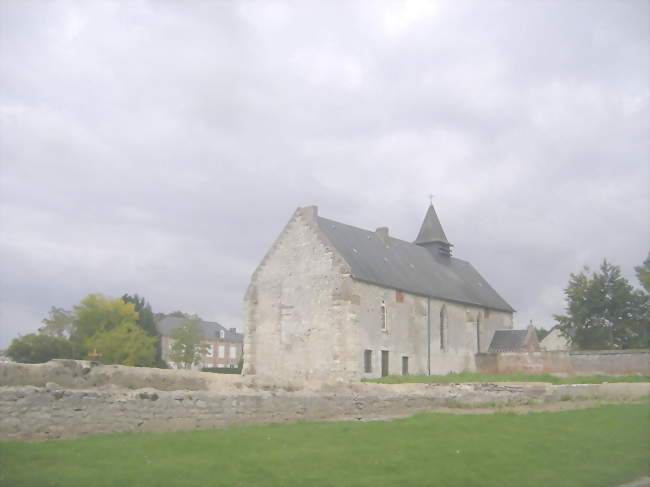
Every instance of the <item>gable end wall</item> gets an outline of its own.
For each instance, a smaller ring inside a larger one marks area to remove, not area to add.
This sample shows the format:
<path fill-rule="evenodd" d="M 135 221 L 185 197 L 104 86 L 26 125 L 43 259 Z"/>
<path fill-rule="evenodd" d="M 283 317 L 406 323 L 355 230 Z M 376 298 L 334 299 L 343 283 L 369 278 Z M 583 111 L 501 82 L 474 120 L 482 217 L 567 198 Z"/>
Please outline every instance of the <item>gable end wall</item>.
<path fill-rule="evenodd" d="M 358 349 L 355 329 L 350 326 L 350 299 L 345 290 L 351 281 L 349 267 L 321 233 L 317 225 L 314 207 L 298 209 L 254 274 L 245 298 L 244 373 L 289 380 L 317 378 L 326 379 L 348 379 L 359 375 L 359 367 L 354 350 Z"/>

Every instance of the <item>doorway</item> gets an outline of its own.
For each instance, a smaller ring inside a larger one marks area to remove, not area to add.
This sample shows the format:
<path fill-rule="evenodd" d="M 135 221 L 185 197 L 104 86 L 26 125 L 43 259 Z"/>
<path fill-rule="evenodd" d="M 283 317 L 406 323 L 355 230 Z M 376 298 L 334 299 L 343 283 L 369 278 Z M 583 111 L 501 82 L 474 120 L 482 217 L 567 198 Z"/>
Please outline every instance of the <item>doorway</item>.
<path fill-rule="evenodd" d="M 383 377 L 388 376 L 389 370 L 389 352 L 385 350 L 381 350 L 381 376 Z"/>
<path fill-rule="evenodd" d="M 402 359 L 402 375 L 409 375 L 408 358 L 408 356 L 403 356 Z"/>

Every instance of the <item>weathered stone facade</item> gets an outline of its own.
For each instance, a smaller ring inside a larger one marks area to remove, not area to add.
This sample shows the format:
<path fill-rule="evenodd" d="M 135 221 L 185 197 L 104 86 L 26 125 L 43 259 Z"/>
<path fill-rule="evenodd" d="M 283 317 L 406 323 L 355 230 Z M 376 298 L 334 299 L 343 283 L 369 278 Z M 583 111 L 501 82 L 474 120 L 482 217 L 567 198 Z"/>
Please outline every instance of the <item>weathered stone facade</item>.
<path fill-rule="evenodd" d="M 352 293 L 348 292 L 351 284 L 349 269 L 343 260 L 321 237 L 308 208 L 297 211 L 254 274 L 245 299 L 244 373 L 283 377 L 290 375 L 300 378 L 350 378 L 357 375 L 358 334 L 351 333 L 348 324 L 354 317 Z"/>
<path fill-rule="evenodd" d="M 512 311 L 491 309 L 483 306 L 441 299 L 369 283 L 353 277 L 350 265 L 319 227 L 316 207 L 305 207 L 297 210 L 254 274 L 245 299 L 244 374 L 254 374 L 279 378 L 342 380 L 378 377 L 382 375 L 421 374 L 444 374 L 452 371 L 475 370 L 475 352 L 486 351 L 495 330 L 513 328 Z"/>

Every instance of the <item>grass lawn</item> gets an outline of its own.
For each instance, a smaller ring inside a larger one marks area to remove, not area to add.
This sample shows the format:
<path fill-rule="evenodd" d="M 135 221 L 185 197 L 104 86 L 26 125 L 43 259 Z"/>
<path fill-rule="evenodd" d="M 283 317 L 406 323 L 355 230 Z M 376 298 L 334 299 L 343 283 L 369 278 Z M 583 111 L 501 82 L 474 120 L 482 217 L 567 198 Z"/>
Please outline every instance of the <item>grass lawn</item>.
<path fill-rule="evenodd" d="M 364 382 L 369 382 L 390 384 L 411 383 L 436 383 L 441 384 L 468 382 L 545 382 L 555 384 L 597 384 L 607 382 L 611 383 L 628 382 L 650 382 L 650 376 L 644 375 L 611 376 L 603 375 L 564 377 L 560 377 L 548 374 L 530 375 L 519 373 L 515 373 L 507 375 L 491 375 L 467 372 L 460 373 L 451 373 L 447 375 L 434 375 L 430 376 L 422 375 L 389 376 L 378 379 L 365 379 Z"/>
<path fill-rule="evenodd" d="M 58 440 L 40 443 L 0 443 L 0 486 L 26 486 L 225 486 L 518 486 L 614 486 L 650 473 L 650 406 L 641 403 L 552 413 L 472 415 L 423 414 L 389 422 L 323 422 L 241 427 L 228 429 L 155 434 L 139 433 L 87 437 L 75 440 Z"/>

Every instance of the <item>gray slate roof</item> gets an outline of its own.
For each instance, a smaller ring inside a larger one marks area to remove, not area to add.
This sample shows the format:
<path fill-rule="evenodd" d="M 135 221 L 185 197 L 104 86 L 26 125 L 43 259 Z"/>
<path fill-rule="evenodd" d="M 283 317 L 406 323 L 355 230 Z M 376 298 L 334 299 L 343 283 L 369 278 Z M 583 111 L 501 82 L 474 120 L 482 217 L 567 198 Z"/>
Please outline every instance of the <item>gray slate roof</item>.
<path fill-rule="evenodd" d="M 433 206 L 431 204 L 428 209 L 415 243 L 419 244 L 421 243 L 440 242 L 449 243 Z"/>
<path fill-rule="evenodd" d="M 230 342 L 243 342 L 243 334 L 232 332 L 218 323 L 214 322 L 200 321 L 199 326 L 204 330 L 204 339 L 219 339 L 219 333 L 222 329 L 225 333 L 223 340 Z M 183 320 L 182 318 L 174 317 L 165 317 L 156 324 L 156 327 L 162 336 L 169 336 L 171 330 L 181 327 Z"/>
<path fill-rule="evenodd" d="M 488 350 L 490 352 L 498 352 L 519 351 L 523 350 L 526 344 L 526 340 L 528 335 L 528 330 L 496 330 L 494 334 Z"/>
<path fill-rule="evenodd" d="M 451 257 L 438 256 L 421 246 L 395 238 L 389 237 L 387 246 L 375 232 L 365 230 L 321 217 L 317 217 L 319 227 L 350 266 L 353 278 L 362 281 L 415 294 L 486 307 L 497 310 L 515 311 L 487 282 L 469 262 Z"/>

